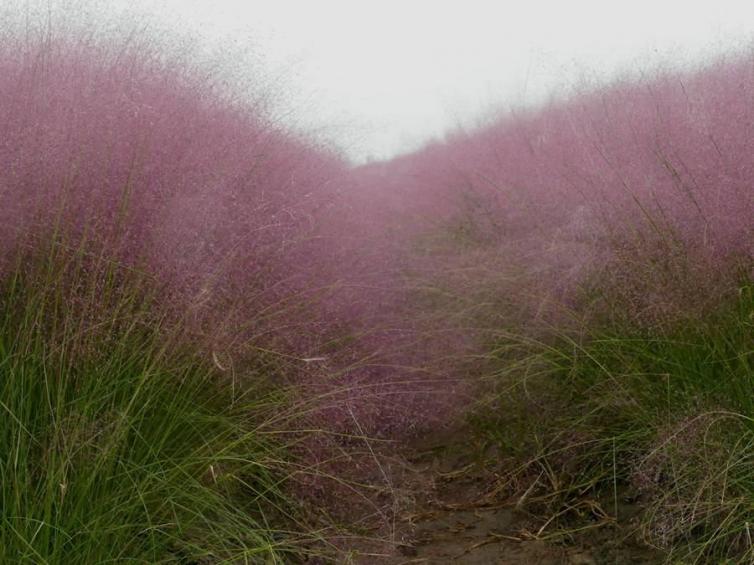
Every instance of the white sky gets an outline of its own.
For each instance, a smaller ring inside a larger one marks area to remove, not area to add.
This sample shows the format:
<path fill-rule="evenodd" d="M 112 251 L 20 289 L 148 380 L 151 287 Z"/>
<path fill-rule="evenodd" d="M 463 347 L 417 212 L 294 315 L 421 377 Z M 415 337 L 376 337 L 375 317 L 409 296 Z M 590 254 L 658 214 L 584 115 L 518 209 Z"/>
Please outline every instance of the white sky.
<path fill-rule="evenodd" d="M 754 2 L 718 0 L 704 2 L 667 0 L 554 0 L 483 1 L 474 0 L 107 0 L 107 7 L 131 6 L 154 13 L 169 25 L 198 32 L 212 42 L 254 45 L 269 71 L 284 75 L 300 121 L 319 130 L 357 161 L 388 157 L 415 147 L 459 124 L 469 124 L 495 107 L 519 107 L 543 101 L 549 93 L 561 92 L 584 77 L 602 79 L 619 70 L 648 69 L 659 61 L 672 63 L 693 61 L 727 49 L 744 46 L 754 34 Z"/>

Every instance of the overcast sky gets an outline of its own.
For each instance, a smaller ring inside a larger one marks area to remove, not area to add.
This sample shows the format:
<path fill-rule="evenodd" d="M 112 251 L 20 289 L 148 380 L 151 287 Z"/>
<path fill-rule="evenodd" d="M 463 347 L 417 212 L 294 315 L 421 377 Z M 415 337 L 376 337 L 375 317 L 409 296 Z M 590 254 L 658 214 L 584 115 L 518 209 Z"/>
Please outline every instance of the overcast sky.
<path fill-rule="evenodd" d="M 461 123 L 468 124 L 493 109 L 540 104 L 549 94 L 563 92 L 583 77 L 601 81 L 617 71 L 647 69 L 660 62 L 685 64 L 731 48 L 741 48 L 754 36 L 754 1 L 635 0 L 631 1 L 529 0 L 511 1 L 445 0 L 107 0 L 112 7 L 130 5 L 153 13 L 170 26 L 197 31 L 211 42 L 253 45 L 269 71 L 284 76 L 301 120 L 320 130 L 356 161 L 386 157 L 407 151 Z"/>

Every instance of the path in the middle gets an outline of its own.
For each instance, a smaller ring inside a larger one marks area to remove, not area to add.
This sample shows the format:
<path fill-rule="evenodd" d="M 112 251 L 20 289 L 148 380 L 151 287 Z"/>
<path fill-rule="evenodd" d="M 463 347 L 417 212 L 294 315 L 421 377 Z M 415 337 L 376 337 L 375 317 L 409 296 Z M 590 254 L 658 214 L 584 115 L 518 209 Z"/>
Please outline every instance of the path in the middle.
<path fill-rule="evenodd" d="M 459 431 L 432 438 L 425 438 L 409 447 L 408 465 L 401 489 L 409 495 L 410 502 L 399 516 L 398 525 L 404 542 L 399 547 L 399 554 L 384 561 L 392 565 L 408 565 L 456 563 L 470 565 L 500 564 L 505 565 L 590 565 L 596 563 L 589 550 L 573 546 L 556 546 L 533 538 L 526 533 L 531 525 L 525 515 L 515 509 L 512 503 L 490 501 L 485 495 L 494 487 L 495 475 L 476 460 L 466 434 Z"/>

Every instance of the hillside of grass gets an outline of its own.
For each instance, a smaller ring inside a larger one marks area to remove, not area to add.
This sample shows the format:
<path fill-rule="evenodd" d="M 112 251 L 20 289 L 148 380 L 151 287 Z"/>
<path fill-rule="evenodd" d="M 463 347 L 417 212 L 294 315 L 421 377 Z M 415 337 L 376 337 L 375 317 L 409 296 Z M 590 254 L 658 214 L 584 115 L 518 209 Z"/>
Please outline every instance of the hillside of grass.
<path fill-rule="evenodd" d="M 335 199 L 333 183 L 346 169 L 339 158 L 313 141 L 283 129 L 262 96 L 234 90 L 224 78 L 148 33 L 121 37 L 95 26 L 70 28 L 49 20 L 46 25 L 4 26 L 0 52 L 0 405 L 4 417 L 0 447 L 0 561 L 4 563 L 288 563 L 302 560 L 313 544 L 326 549 L 323 527 L 307 522 L 294 493 L 311 476 L 309 451 L 329 448 L 315 396 L 298 388 L 323 373 L 305 362 L 333 335 L 321 330 L 324 310 L 317 303 L 333 284 L 317 227 L 322 213 Z M 315 394 L 325 394 L 325 379 Z"/>
<path fill-rule="evenodd" d="M 749 485 L 752 361 L 752 254 L 754 239 L 754 194 L 751 190 L 754 76 L 748 52 L 718 60 L 692 72 L 658 74 L 648 79 L 617 82 L 518 117 L 504 116 L 476 130 L 458 132 L 411 155 L 363 167 L 364 198 L 384 215 L 388 233 L 405 243 L 395 255 L 409 301 L 401 306 L 433 341 L 435 359 L 467 380 L 466 416 L 473 438 L 499 455 L 498 478 L 487 496 L 538 517 L 535 538 L 578 545 L 589 530 L 612 529 L 662 553 L 671 562 L 748 562 L 754 553 L 749 526 L 753 500 Z M 640 513 L 628 519 L 622 509 L 628 503 Z"/>
<path fill-rule="evenodd" d="M 410 536 L 411 504 L 426 493 L 401 488 L 413 447 L 441 432 L 455 434 L 473 461 L 485 459 L 484 491 L 472 502 L 527 513 L 527 536 L 548 544 L 583 545 L 585 532 L 614 531 L 673 563 L 751 562 L 754 552 L 750 523 L 754 522 L 753 282 L 754 222 L 754 70 L 751 53 L 738 53 L 689 71 L 615 82 L 518 116 L 506 115 L 389 161 L 354 167 L 314 138 L 293 130 L 262 77 L 215 67 L 203 52 L 149 34 L 85 25 L 31 24 L 20 19 L 3 27 L 0 48 L 0 398 L 0 563 L 222 563 L 389 562 Z M 435 481 L 414 477 L 412 486 Z"/>

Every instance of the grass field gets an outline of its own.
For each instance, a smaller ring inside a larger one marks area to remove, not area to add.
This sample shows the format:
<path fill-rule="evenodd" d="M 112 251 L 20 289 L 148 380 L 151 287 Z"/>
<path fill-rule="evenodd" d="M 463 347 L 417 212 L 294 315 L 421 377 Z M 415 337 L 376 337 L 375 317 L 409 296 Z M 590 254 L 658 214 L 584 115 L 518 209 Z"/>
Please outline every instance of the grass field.
<path fill-rule="evenodd" d="M 354 166 L 312 137 L 291 131 L 262 77 L 215 68 L 198 53 L 148 35 L 123 36 L 80 25 L 31 27 L 19 21 L 4 28 L 0 50 L 0 408 L 0 563 L 297 563 L 310 558 L 357 563 L 360 543 L 399 545 L 401 504 L 422 494 L 396 488 L 405 450 L 442 429 L 464 434 L 462 445 L 496 453 L 485 496 L 529 514 L 542 542 L 576 546 L 588 531 L 621 527 L 671 563 L 752 562 L 754 510 L 754 294 L 753 277 L 754 73 L 751 53 L 739 53 L 697 69 L 605 85 L 517 117 L 507 115 L 390 161 Z M 360 554 L 366 564 L 386 553 L 382 549 Z"/>

